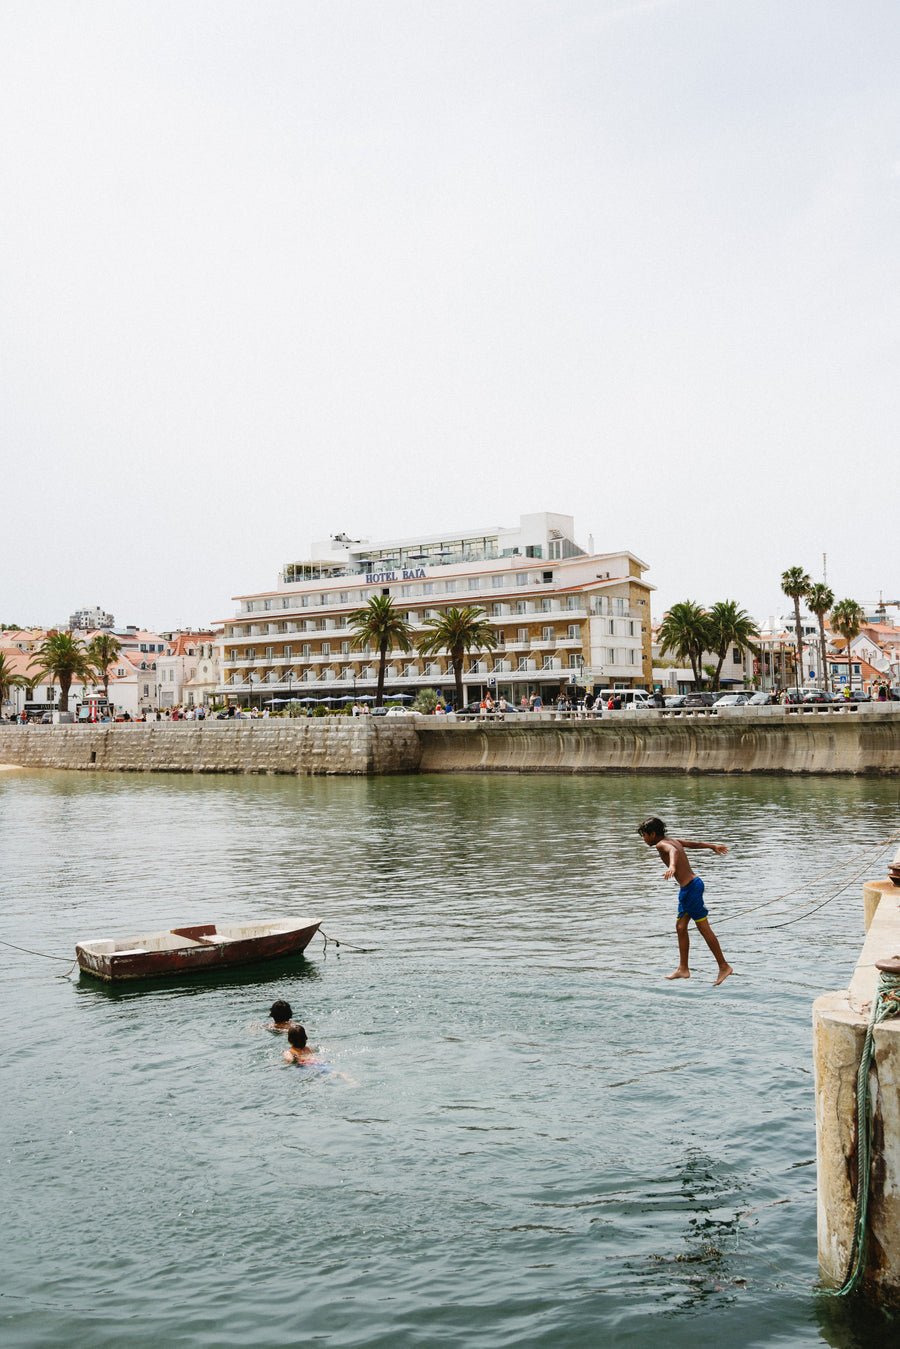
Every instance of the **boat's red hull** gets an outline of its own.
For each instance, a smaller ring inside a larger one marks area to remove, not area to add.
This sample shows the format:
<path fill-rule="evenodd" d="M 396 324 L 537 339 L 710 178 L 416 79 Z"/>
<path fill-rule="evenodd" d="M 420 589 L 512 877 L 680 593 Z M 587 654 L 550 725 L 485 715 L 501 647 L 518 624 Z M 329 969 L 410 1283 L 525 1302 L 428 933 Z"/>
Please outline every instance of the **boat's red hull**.
<path fill-rule="evenodd" d="M 75 946 L 80 970 L 108 981 L 144 979 L 175 975 L 187 975 L 216 968 L 230 968 L 302 953 L 320 927 L 317 922 L 300 928 L 228 940 L 216 938 L 215 924 L 173 930 L 174 934 L 189 939 L 192 943 L 166 950 L 132 950 L 97 952 L 90 949 L 90 944 Z"/>

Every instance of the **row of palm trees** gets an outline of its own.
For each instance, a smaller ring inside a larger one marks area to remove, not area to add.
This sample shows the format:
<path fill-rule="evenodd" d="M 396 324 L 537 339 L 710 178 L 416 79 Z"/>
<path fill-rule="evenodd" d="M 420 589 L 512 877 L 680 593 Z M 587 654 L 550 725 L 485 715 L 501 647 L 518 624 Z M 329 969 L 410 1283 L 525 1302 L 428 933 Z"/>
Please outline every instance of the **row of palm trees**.
<path fill-rule="evenodd" d="M 477 606 L 449 607 L 438 616 L 425 620 L 426 631 L 417 641 L 403 613 L 396 609 L 390 595 L 372 596 L 364 608 L 353 611 L 348 617 L 348 623 L 355 633 L 351 644 L 353 649 L 373 648 L 378 651 L 379 660 L 376 693 L 376 706 L 382 706 L 388 654 L 395 648 L 403 652 L 410 652 L 415 648 L 422 657 L 435 655 L 442 651 L 447 651 L 453 671 L 456 693 L 456 706 L 461 709 L 464 705 L 463 671 L 465 655 L 475 652 L 494 650 L 497 645 L 497 637 L 487 620 L 486 612 Z"/>
<path fill-rule="evenodd" d="M 791 567 L 782 574 L 781 583 L 782 592 L 793 601 L 797 650 L 797 669 L 802 671 L 802 633 L 800 611 L 800 601 L 804 599 L 808 610 L 818 618 L 820 661 L 823 675 L 826 669 L 826 658 L 825 617 L 830 613 L 830 627 L 847 641 L 848 669 L 848 679 L 850 668 L 850 644 L 860 631 L 866 617 L 864 609 L 854 600 L 846 598 L 836 602 L 833 591 L 824 583 L 814 582 L 802 567 Z"/>
<path fill-rule="evenodd" d="M 674 604 L 665 615 L 658 632 L 660 655 L 665 656 L 669 651 L 680 660 L 690 662 L 696 690 L 703 687 L 702 655 L 706 652 L 713 654 L 717 661 L 711 681 L 713 689 L 718 689 L 722 666 L 730 646 L 739 649 L 742 654 L 748 650 L 757 651 L 754 641 L 759 635 L 752 617 L 733 600 L 724 600 L 716 603 L 707 610 L 691 601 Z"/>
<path fill-rule="evenodd" d="M 92 682 L 101 684 L 108 703 L 109 667 L 117 661 L 121 653 L 121 643 L 110 633 L 97 633 L 86 646 L 73 632 L 50 631 L 27 666 L 35 671 L 31 679 L 15 672 L 6 657 L 0 652 L 0 702 L 5 701 L 11 687 L 33 688 L 35 684 L 49 677 L 51 683 L 58 683 L 60 687 L 59 711 L 67 711 L 71 686 L 75 679 L 85 684 Z"/>

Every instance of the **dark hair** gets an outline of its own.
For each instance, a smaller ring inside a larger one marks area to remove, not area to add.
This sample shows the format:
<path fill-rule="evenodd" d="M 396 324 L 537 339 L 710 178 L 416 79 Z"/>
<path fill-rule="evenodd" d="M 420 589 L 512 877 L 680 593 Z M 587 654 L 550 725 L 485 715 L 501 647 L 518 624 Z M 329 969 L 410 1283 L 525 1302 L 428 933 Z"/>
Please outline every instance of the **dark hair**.
<path fill-rule="evenodd" d="M 292 1010 L 289 1003 L 282 1000 L 275 1001 L 270 1010 L 270 1015 L 275 1022 L 282 1022 L 290 1020 L 292 1016 Z"/>
<path fill-rule="evenodd" d="M 659 839 L 666 837 L 666 825 L 657 817 L 650 817 L 638 826 L 637 832 L 643 836 L 651 835 Z"/>
<path fill-rule="evenodd" d="M 287 1033 L 288 1043 L 294 1048 L 301 1049 L 307 1046 L 307 1034 L 305 1028 L 301 1025 L 295 1025 L 290 1028 Z"/>

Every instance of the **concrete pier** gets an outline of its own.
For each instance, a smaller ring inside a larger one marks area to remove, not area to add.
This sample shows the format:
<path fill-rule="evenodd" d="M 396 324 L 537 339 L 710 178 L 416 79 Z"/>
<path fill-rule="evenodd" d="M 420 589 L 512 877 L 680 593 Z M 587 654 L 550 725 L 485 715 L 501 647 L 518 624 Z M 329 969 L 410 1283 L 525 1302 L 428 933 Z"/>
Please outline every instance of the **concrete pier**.
<path fill-rule="evenodd" d="M 710 715 L 707 709 L 683 715 L 657 711 L 624 711 L 589 720 L 558 713 L 518 714 L 494 721 L 449 717 L 345 717 L 41 726 L 0 726 L 0 763 L 34 767 L 80 770 L 316 774 L 366 774 L 432 772 L 627 773 L 850 774 L 879 776 L 900 774 L 900 703 L 857 709 L 738 708 Z"/>
<path fill-rule="evenodd" d="M 818 1251 L 821 1276 L 826 1285 L 840 1287 L 847 1273 L 853 1242 L 857 1184 L 857 1076 L 863 1052 L 868 1020 L 878 981 L 876 962 L 900 956 L 900 889 L 887 881 L 866 884 L 864 891 L 865 943 L 848 989 L 818 997 L 813 1007 L 818 1187 Z M 869 1183 L 868 1239 L 862 1288 L 884 1306 L 900 1307 L 900 1017 L 883 1021 L 874 1029 L 874 1055 L 869 1077 L 874 1116 L 873 1143 Z"/>

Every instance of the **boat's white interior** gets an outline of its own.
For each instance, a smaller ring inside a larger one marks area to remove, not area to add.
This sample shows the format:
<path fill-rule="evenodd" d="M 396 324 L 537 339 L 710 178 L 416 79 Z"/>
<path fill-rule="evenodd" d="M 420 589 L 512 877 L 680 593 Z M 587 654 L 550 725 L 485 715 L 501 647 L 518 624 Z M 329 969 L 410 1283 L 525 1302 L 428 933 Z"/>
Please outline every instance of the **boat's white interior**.
<path fill-rule="evenodd" d="M 125 954 L 136 954 L 177 950 L 206 945 L 210 942 L 234 941 L 258 938 L 274 934 L 294 931 L 315 921 L 311 919 L 305 922 L 297 921 L 261 924 L 217 924 L 215 931 L 204 934 L 204 941 L 199 941 L 171 932 L 157 932 L 118 939 L 85 941 L 78 944 L 85 950 L 98 955 Z"/>

